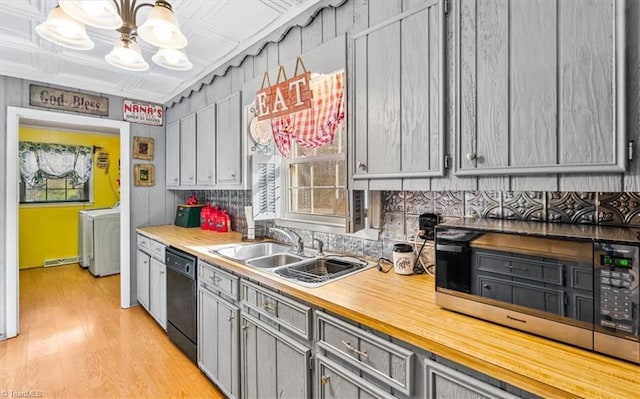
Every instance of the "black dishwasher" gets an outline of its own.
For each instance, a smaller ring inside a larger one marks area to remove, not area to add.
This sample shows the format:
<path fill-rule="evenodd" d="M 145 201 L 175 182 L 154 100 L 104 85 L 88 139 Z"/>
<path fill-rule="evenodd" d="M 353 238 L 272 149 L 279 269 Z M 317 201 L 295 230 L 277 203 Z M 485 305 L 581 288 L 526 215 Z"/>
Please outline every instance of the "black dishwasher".
<path fill-rule="evenodd" d="M 197 265 L 197 258 L 173 247 L 167 247 L 166 252 L 167 282 L 167 332 L 170 339 L 176 345 L 195 363 L 197 362 L 197 277 L 196 269 Z"/>

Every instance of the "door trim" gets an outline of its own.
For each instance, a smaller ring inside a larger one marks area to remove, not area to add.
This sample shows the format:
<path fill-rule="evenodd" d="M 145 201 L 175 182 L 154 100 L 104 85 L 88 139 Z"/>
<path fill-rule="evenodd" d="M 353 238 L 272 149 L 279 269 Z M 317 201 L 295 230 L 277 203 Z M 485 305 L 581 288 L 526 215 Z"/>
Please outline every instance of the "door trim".
<path fill-rule="evenodd" d="M 5 250 L 5 290 L 4 294 L 5 312 L 5 331 L 0 331 L 7 338 L 16 336 L 19 331 L 19 309 L 18 216 L 19 193 L 18 186 L 18 152 L 19 130 L 20 124 L 27 122 L 49 123 L 56 125 L 85 130 L 98 130 L 110 132 L 120 135 L 120 166 L 121 170 L 120 205 L 120 221 L 121 225 L 120 242 L 121 251 L 120 296 L 121 307 L 126 308 L 132 306 L 130 280 L 131 268 L 130 259 L 130 126 L 128 122 L 70 114 L 8 106 L 7 111 L 7 131 L 6 153 L 7 167 L 6 171 Z"/>

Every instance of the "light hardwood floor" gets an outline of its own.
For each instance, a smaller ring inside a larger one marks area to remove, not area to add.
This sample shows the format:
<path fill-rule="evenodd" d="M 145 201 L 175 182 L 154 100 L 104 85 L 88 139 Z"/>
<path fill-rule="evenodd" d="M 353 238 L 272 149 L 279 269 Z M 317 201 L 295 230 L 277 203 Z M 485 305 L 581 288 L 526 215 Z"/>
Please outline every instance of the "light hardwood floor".
<path fill-rule="evenodd" d="M 10 398 L 28 391 L 32 397 L 61 398 L 104 398 L 145 397 L 220 398 L 224 397 L 197 367 L 171 343 L 163 330 L 141 306 L 125 309 L 120 309 L 119 298 L 120 275 L 95 278 L 86 270 L 75 264 L 60 267 L 27 269 L 20 272 L 20 333 L 18 337 L 0 342 L 0 396 Z"/>

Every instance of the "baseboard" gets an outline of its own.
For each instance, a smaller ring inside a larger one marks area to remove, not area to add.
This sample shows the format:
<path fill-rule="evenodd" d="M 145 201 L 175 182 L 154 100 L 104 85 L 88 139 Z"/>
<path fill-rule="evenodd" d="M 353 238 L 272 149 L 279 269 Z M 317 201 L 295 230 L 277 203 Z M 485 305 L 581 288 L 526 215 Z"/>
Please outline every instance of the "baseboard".
<path fill-rule="evenodd" d="M 48 267 L 57 266 L 75 263 L 79 263 L 79 262 L 81 258 L 80 256 L 75 256 L 77 257 L 60 258 L 56 259 L 49 259 L 44 261 L 44 267 Z"/>

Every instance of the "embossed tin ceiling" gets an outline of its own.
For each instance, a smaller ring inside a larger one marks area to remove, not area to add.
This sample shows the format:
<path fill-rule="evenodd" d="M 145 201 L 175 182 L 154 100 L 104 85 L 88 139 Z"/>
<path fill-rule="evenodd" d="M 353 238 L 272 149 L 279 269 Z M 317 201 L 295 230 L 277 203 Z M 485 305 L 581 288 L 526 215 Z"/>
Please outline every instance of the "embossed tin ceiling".
<path fill-rule="evenodd" d="M 88 34 L 95 43 L 95 48 L 89 51 L 70 50 L 50 43 L 40 38 L 35 32 L 34 27 L 46 19 L 48 12 L 57 5 L 57 0 L 1 0 L 0 5 L 0 74 L 31 80 L 163 104 L 201 78 L 264 38 L 275 29 L 288 23 L 294 18 L 321 0 L 170 0 L 183 32 L 189 41 L 186 51 L 194 66 L 190 71 L 173 71 L 156 66 L 150 58 L 158 49 L 142 41 L 138 41 L 150 68 L 144 72 L 127 72 L 111 66 L 103 58 L 110 51 L 119 34 L 114 30 L 103 30 L 87 26 Z M 143 23 L 150 7 L 143 7 L 138 14 L 138 25 Z M 140 0 L 139 3 L 150 2 L 154 0 Z"/>

